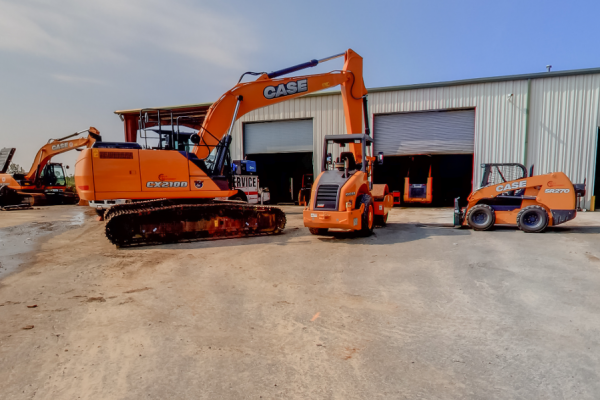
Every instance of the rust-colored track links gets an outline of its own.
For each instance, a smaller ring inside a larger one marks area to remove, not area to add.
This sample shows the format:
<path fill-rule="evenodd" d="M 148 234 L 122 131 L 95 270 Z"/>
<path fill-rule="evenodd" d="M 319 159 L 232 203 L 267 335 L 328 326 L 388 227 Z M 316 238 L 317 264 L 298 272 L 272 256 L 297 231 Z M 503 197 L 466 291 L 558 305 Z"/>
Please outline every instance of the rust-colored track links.
<path fill-rule="evenodd" d="M 199 204 L 177 204 L 169 200 L 161 199 L 114 206 L 105 214 L 106 226 L 105 230 L 107 238 L 114 244 L 120 247 L 129 246 L 159 244 L 179 242 L 243 237 L 278 234 L 285 228 L 286 218 L 282 210 L 276 207 L 256 206 L 234 201 L 228 202 L 214 202 Z"/>

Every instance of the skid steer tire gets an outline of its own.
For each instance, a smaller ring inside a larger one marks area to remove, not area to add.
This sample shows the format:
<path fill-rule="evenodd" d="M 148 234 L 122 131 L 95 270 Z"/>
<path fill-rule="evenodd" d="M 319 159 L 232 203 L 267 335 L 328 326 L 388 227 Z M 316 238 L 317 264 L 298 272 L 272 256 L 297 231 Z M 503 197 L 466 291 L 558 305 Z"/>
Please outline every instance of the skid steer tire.
<path fill-rule="evenodd" d="M 477 204 L 470 209 L 467 213 L 466 217 L 468 225 L 473 229 L 477 231 L 481 231 L 490 230 L 494 226 L 495 222 L 495 213 L 491 206 L 484 204 Z"/>
<path fill-rule="evenodd" d="M 328 228 L 309 228 L 309 232 L 314 235 L 324 235 L 328 233 Z"/>
<path fill-rule="evenodd" d="M 531 205 L 524 208 L 518 213 L 517 218 L 517 225 L 519 229 L 527 233 L 536 233 L 543 232 L 548 225 L 549 221 L 548 215 L 546 211 L 543 207 L 535 205 Z"/>
<path fill-rule="evenodd" d="M 373 232 L 374 224 L 375 226 L 374 203 L 372 198 L 369 194 L 365 194 L 358 197 L 356 203 L 356 207 L 358 210 L 363 203 L 365 205 L 364 210 L 361 216 L 361 228 L 358 232 L 358 236 L 366 237 L 370 236 Z"/>

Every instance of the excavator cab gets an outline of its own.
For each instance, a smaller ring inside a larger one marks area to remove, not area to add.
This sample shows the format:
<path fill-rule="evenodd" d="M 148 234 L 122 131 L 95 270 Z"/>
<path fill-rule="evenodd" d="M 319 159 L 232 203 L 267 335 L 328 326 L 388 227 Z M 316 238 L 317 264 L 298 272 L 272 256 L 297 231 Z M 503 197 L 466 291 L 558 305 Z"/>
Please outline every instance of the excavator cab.
<path fill-rule="evenodd" d="M 64 170 L 62 164 L 58 163 L 48 163 L 44 168 L 40 176 L 40 182 L 42 186 L 51 187 L 55 186 L 66 187 L 66 175 Z"/>

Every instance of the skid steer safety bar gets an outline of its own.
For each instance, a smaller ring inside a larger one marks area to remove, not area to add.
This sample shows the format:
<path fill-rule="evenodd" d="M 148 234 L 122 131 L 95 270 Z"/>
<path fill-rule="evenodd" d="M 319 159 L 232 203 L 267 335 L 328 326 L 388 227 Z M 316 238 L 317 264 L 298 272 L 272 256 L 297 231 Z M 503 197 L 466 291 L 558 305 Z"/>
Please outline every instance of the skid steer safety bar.
<path fill-rule="evenodd" d="M 345 52 L 339 54 L 328 57 L 318 60 L 314 59 L 307 62 L 290 67 L 268 73 L 267 76 L 272 79 L 277 77 L 308 68 L 313 67 L 323 62 L 340 57 L 346 54 Z"/>

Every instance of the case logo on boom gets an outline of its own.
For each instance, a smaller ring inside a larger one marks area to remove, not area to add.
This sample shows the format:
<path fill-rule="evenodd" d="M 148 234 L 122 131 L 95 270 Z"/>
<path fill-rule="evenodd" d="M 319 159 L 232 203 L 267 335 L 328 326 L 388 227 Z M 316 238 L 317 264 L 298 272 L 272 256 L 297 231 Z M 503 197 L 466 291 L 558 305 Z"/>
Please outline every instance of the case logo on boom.
<path fill-rule="evenodd" d="M 512 184 L 508 183 L 505 185 L 500 185 L 496 187 L 496 192 L 501 192 L 507 190 L 513 190 L 523 188 L 527 187 L 526 186 L 526 181 L 520 181 L 518 182 L 513 182 Z"/>
<path fill-rule="evenodd" d="M 65 143 L 67 142 L 55 145 L 54 145 L 51 147 L 54 151 L 62 149 L 69 147 L 73 147 L 73 143 Z"/>
<path fill-rule="evenodd" d="M 280 84 L 276 86 L 266 86 L 263 93 L 265 98 L 271 99 L 303 92 L 305 92 L 308 90 L 307 83 L 307 79 L 302 79 L 295 81 L 291 81 L 285 84 Z"/>

